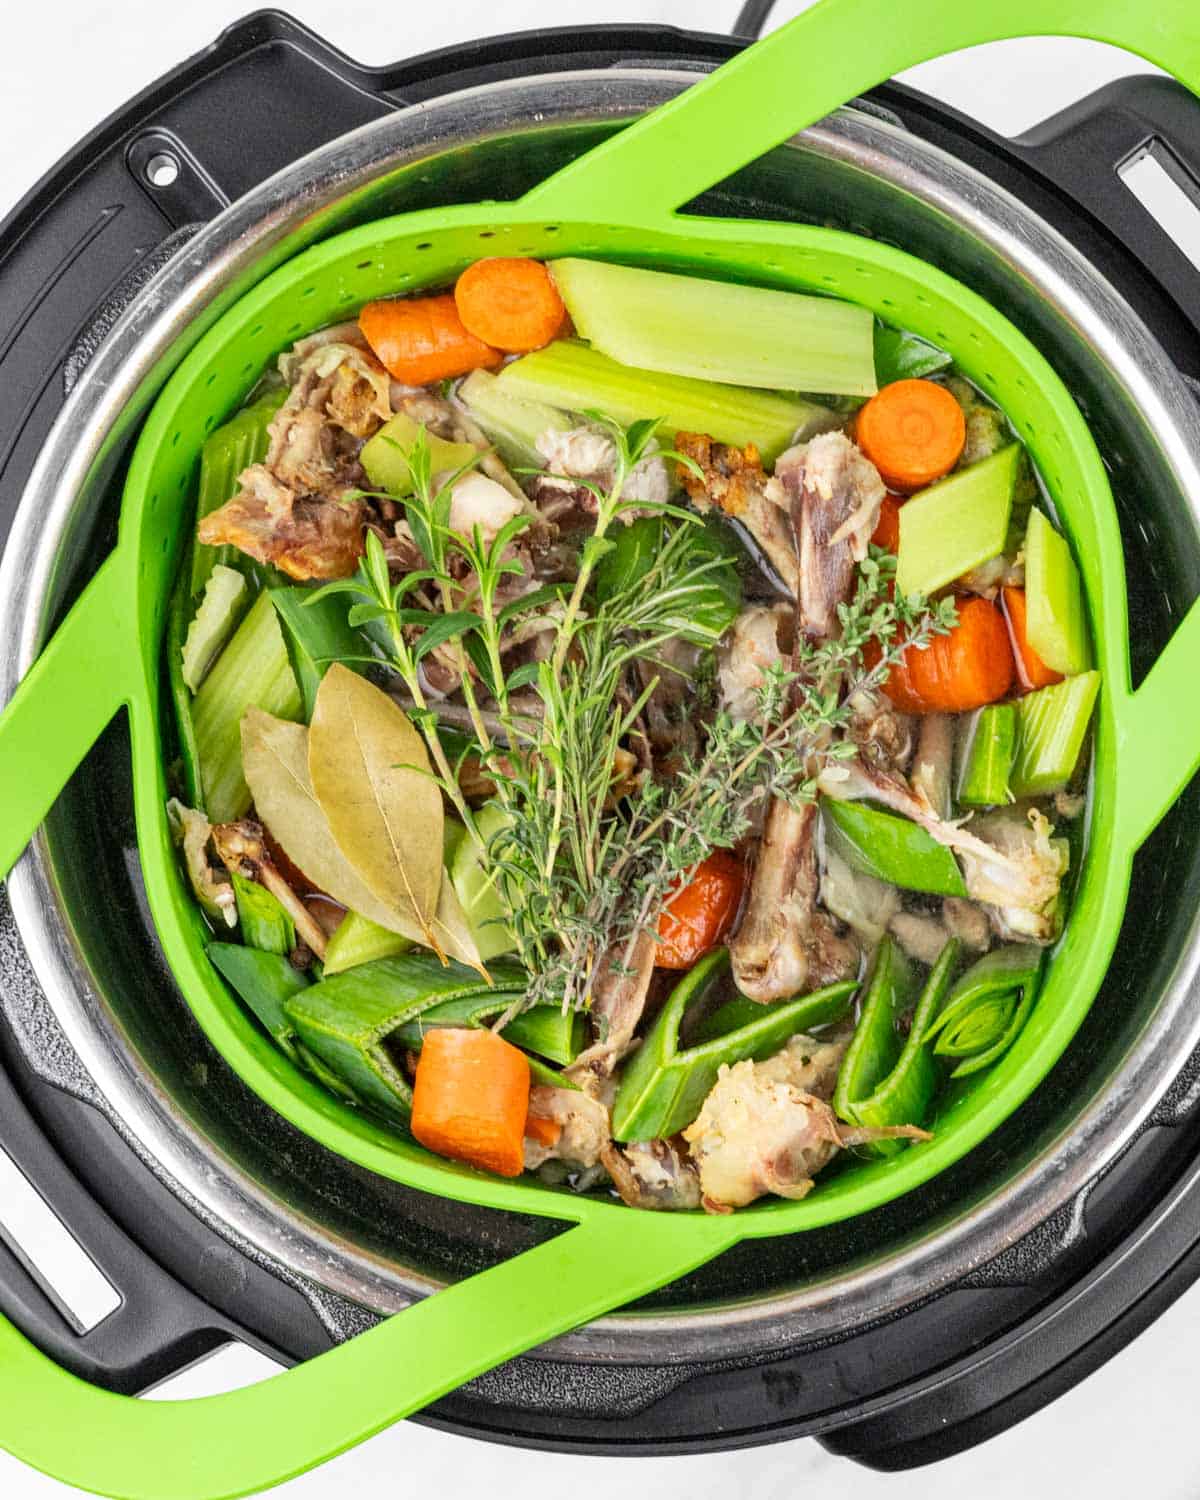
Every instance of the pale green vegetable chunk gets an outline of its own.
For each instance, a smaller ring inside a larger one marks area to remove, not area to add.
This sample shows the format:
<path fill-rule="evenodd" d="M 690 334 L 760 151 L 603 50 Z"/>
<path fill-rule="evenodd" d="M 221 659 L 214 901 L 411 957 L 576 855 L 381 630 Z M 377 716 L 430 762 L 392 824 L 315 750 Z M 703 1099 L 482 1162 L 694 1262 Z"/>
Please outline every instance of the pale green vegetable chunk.
<path fill-rule="evenodd" d="M 1017 703 L 1018 725 L 1017 753 L 1008 784 L 1014 796 L 1021 797 L 1053 791 L 1066 785 L 1075 771 L 1100 684 L 1100 672 L 1090 671 L 1026 695 Z"/>
<path fill-rule="evenodd" d="M 1091 664 L 1086 615 L 1079 573 L 1065 538 L 1058 533 L 1044 514 L 1035 508 L 1030 513 L 1025 543 L 1027 633 L 1030 644 L 1047 666 L 1064 675 L 1071 676 L 1087 671 Z"/>
<path fill-rule="evenodd" d="M 544 460 L 537 447 L 537 440 L 546 431 L 567 431 L 571 424 L 563 412 L 544 402 L 520 399 L 510 393 L 494 375 L 478 368 L 464 380 L 458 390 L 459 399 L 507 463 L 518 468 L 543 466 Z"/>
<path fill-rule="evenodd" d="M 485 961 L 514 950 L 516 944 L 504 920 L 504 909 L 492 878 L 484 868 L 478 847 L 472 839 L 462 838 L 451 858 L 449 868 L 450 879 L 474 936 L 481 958 Z M 494 802 L 479 809 L 475 819 L 477 829 L 486 844 L 508 822 L 508 815 Z"/>
<path fill-rule="evenodd" d="M 189 689 L 195 693 L 237 624 L 248 602 L 248 587 L 244 576 L 239 572 L 222 564 L 216 564 L 206 582 L 204 596 L 190 624 L 182 650 L 182 677 Z"/>
<path fill-rule="evenodd" d="M 874 317 L 869 310 L 841 300 L 569 257 L 548 265 L 579 334 L 600 351 L 630 366 L 762 389 L 797 390 L 866 397 L 875 394 Z"/>
<path fill-rule="evenodd" d="M 408 939 L 377 924 L 355 912 L 349 910 L 329 940 L 324 961 L 324 973 L 328 976 L 377 959 L 390 957 L 407 951 L 412 945 Z"/>
<path fill-rule="evenodd" d="M 403 497 L 413 493 L 413 481 L 406 455 L 418 439 L 423 427 L 404 412 L 393 415 L 363 447 L 360 454 L 360 461 L 372 486 L 393 496 Z M 431 475 L 457 470 L 477 457 L 479 450 L 472 444 L 450 442 L 425 430 L 429 450 Z"/>
<path fill-rule="evenodd" d="M 987 458 L 954 473 L 913 496 L 899 511 L 900 538 L 897 567 L 897 588 L 903 596 L 932 593 L 1000 554 L 1004 549 L 1012 502 L 1023 450 L 1014 442 Z"/>

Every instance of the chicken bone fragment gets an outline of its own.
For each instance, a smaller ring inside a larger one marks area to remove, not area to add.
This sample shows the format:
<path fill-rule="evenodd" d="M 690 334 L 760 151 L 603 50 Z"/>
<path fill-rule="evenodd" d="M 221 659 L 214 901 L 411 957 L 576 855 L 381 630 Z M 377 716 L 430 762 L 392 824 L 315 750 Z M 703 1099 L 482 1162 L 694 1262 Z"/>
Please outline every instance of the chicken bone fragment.
<path fill-rule="evenodd" d="M 209 858 L 209 847 L 213 830 L 204 814 L 187 806 L 174 797 L 167 802 L 167 813 L 173 839 L 181 849 L 186 872 L 194 894 L 207 915 L 229 927 L 237 924 L 236 898 L 231 884 Z"/>
<path fill-rule="evenodd" d="M 274 896 L 292 920 L 298 935 L 312 952 L 321 960 L 325 955 L 328 940 L 322 928 L 276 868 L 266 848 L 262 826 L 248 819 L 215 826 L 212 830 L 213 844 L 226 867 L 261 885 Z"/>
<path fill-rule="evenodd" d="M 702 1202 L 699 1176 L 686 1151 L 675 1139 L 656 1139 L 619 1146 L 610 1140 L 603 1149 L 600 1157 L 624 1203 L 632 1207 L 655 1211 L 695 1210 Z"/>

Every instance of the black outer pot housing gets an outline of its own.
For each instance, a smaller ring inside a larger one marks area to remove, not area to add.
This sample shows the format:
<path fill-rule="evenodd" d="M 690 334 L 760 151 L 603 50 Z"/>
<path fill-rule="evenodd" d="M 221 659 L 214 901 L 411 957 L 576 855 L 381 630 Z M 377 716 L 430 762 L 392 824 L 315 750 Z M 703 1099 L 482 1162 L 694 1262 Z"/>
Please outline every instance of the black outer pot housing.
<path fill-rule="evenodd" d="M 1163 1310 L 1200 1273 L 1200 1059 L 1194 1058 L 1139 1138 L 1101 1182 L 971 1279 L 879 1326 L 749 1359 L 662 1366 L 584 1365 L 520 1358 L 435 1404 L 421 1419 L 482 1438 L 583 1452 L 679 1452 L 748 1445 L 808 1434 L 874 1468 L 904 1468 L 932 1461 L 988 1438 L 1060 1394 L 1109 1357 Z M 492 39 L 375 70 L 357 66 L 281 13 L 261 12 L 233 26 L 213 46 L 140 95 L 79 145 L 0 225 L 0 545 L 5 537 L 36 451 L 72 383 L 130 296 L 202 220 L 299 155 L 396 107 L 499 78 L 627 64 L 706 70 L 733 54 L 737 41 L 656 27 L 570 28 Z M 77 1336 L 35 1279 L 0 1240 L 0 1309 L 48 1353 L 85 1378 L 126 1393 L 143 1389 L 232 1336 L 291 1361 L 320 1352 L 330 1337 L 302 1291 L 239 1253 L 170 1194 L 93 1108 L 42 1079 L 1 1024 L 0 1140 L 122 1292 L 124 1306 L 89 1334 Z M 1155 77 L 1114 83 L 1015 143 L 905 88 L 888 84 L 866 101 L 1002 184 L 1073 241 L 1145 317 L 1180 370 L 1200 390 L 1200 274 L 1121 182 L 1116 168 L 1153 140 L 1164 144 L 1181 183 L 1200 183 L 1200 107 L 1183 89 Z M 1189 840 L 1200 798 L 1193 787 L 1182 810 L 1142 850 L 1112 982 L 1119 991 L 1152 969 L 1155 922 L 1166 908 L 1194 907 Z M 125 790 L 123 729 L 112 728 L 67 791 L 69 815 L 120 829 L 108 869 L 86 873 L 125 893 L 129 952 L 152 991 L 156 965 L 124 857 L 134 840 Z M 1198 586 L 1188 563 L 1157 565 L 1155 518 L 1121 513 L 1131 572 L 1135 677 L 1152 661 Z M 417 1221 L 450 1263 L 462 1248 L 444 1219 L 403 1191 L 389 1197 L 391 1213 Z M 5 904 L 0 897 L 0 997 L 13 995 L 31 980 Z M 1072 1062 L 1100 1037 L 1092 1019 L 1023 1115 L 1072 1085 Z M 755 1283 L 756 1264 L 730 1255 L 704 1291 Z M 207 1065 L 222 1066 L 187 1019 L 180 1043 Z M 1001 1130 L 965 1169 L 977 1175 L 1006 1152 Z M 172 182 L 155 187 L 146 169 L 164 154 L 179 168 Z M 811 1241 L 813 1253 L 835 1260 L 842 1227 Z M 538 1236 L 528 1222 L 513 1225 L 508 1252 Z M 935 1189 L 942 1201 L 956 1189 L 953 1171 Z M 766 1253 L 798 1256 L 786 1241 Z M 1124 1253 L 1154 1225 L 1134 1256 Z"/>

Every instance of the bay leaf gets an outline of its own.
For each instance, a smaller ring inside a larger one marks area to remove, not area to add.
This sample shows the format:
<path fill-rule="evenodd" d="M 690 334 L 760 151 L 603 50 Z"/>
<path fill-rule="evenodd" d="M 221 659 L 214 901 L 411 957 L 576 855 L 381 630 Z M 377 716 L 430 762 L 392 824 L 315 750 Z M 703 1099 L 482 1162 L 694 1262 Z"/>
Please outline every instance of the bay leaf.
<path fill-rule="evenodd" d="M 426 934 L 410 912 L 393 910 L 371 893 L 339 848 L 313 790 L 309 774 L 308 731 L 304 725 L 284 721 L 251 706 L 242 718 L 241 731 L 244 770 L 258 815 L 289 858 L 321 891 L 372 921 L 417 943 L 426 942 Z M 477 948 L 449 880 L 445 878 L 434 919 L 434 931 L 441 948 L 452 957 L 483 971 Z"/>
<path fill-rule="evenodd" d="M 443 802 L 422 737 L 401 708 L 383 690 L 337 662 L 329 668 L 318 689 L 307 741 L 311 785 L 339 848 L 373 895 L 394 911 L 408 911 L 427 931 L 434 916 L 443 879 Z"/>

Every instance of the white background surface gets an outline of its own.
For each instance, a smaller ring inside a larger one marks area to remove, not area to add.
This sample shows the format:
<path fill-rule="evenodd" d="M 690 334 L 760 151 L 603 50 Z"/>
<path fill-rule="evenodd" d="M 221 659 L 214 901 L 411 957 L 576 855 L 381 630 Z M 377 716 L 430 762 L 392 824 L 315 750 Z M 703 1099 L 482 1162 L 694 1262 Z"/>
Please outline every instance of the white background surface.
<path fill-rule="evenodd" d="M 439 1500 L 526 1493 L 598 1500 L 602 1496 L 776 1500 L 819 1487 L 826 1500 L 998 1500 L 1085 1495 L 1091 1500 L 1114 1500 L 1152 1491 L 1156 1500 L 1191 1500 L 1200 1495 L 1200 1436 L 1195 1395 L 1200 1364 L 1200 1291 L 1197 1287 L 1137 1342 L 1076 1391 L 1006 1435 L 933 1469 L 902 1476 L 871 1475 L 804 1440 L 744 1453 L 655 1460 L 572 1458 L 481 1445 L 406 1423 L 275 1493 L 293 1500 L 333 1500 L 355 1491 L 380 1493 L 436 1491 Z M 0 213 L 6 210 L 72 143 L 130 95 L 212 38 L 253 4 L 250 0 L 62 0 L 38 5 L 12 0 L 3 5 L 4 46 L 0 53 Z M 362 62 L 380 64 L 476 36 L 551 24 L 650 21 L 720 31 L 732 24 L 738 0 L 574 0 L 556 5 L 540 0 L 412 4 L 412 0 L 290 0 L 289 11 Z M 1045 39 L 978 50 L 916 70 L 914 82 L 1003 132 L 1016 133 L 1112 77 L 1143 66 L 1103 46 Z M 241 1349 L 180 1378 L 173 1393 L 194 1393 L 260 1377 L 267 1367 L 260 1357 Z M 6 1500 L 50 1500 L 76 1493 L 0 1455 L 0 1495 Z M 777 22 L 803 8 L 793 0 L 779 0 Z M 1128 0 L 1146 8 L 1148 23 L 1155 0 Z M 904 0 L 896 0 L 897 24 L 903 24 Z"/>

